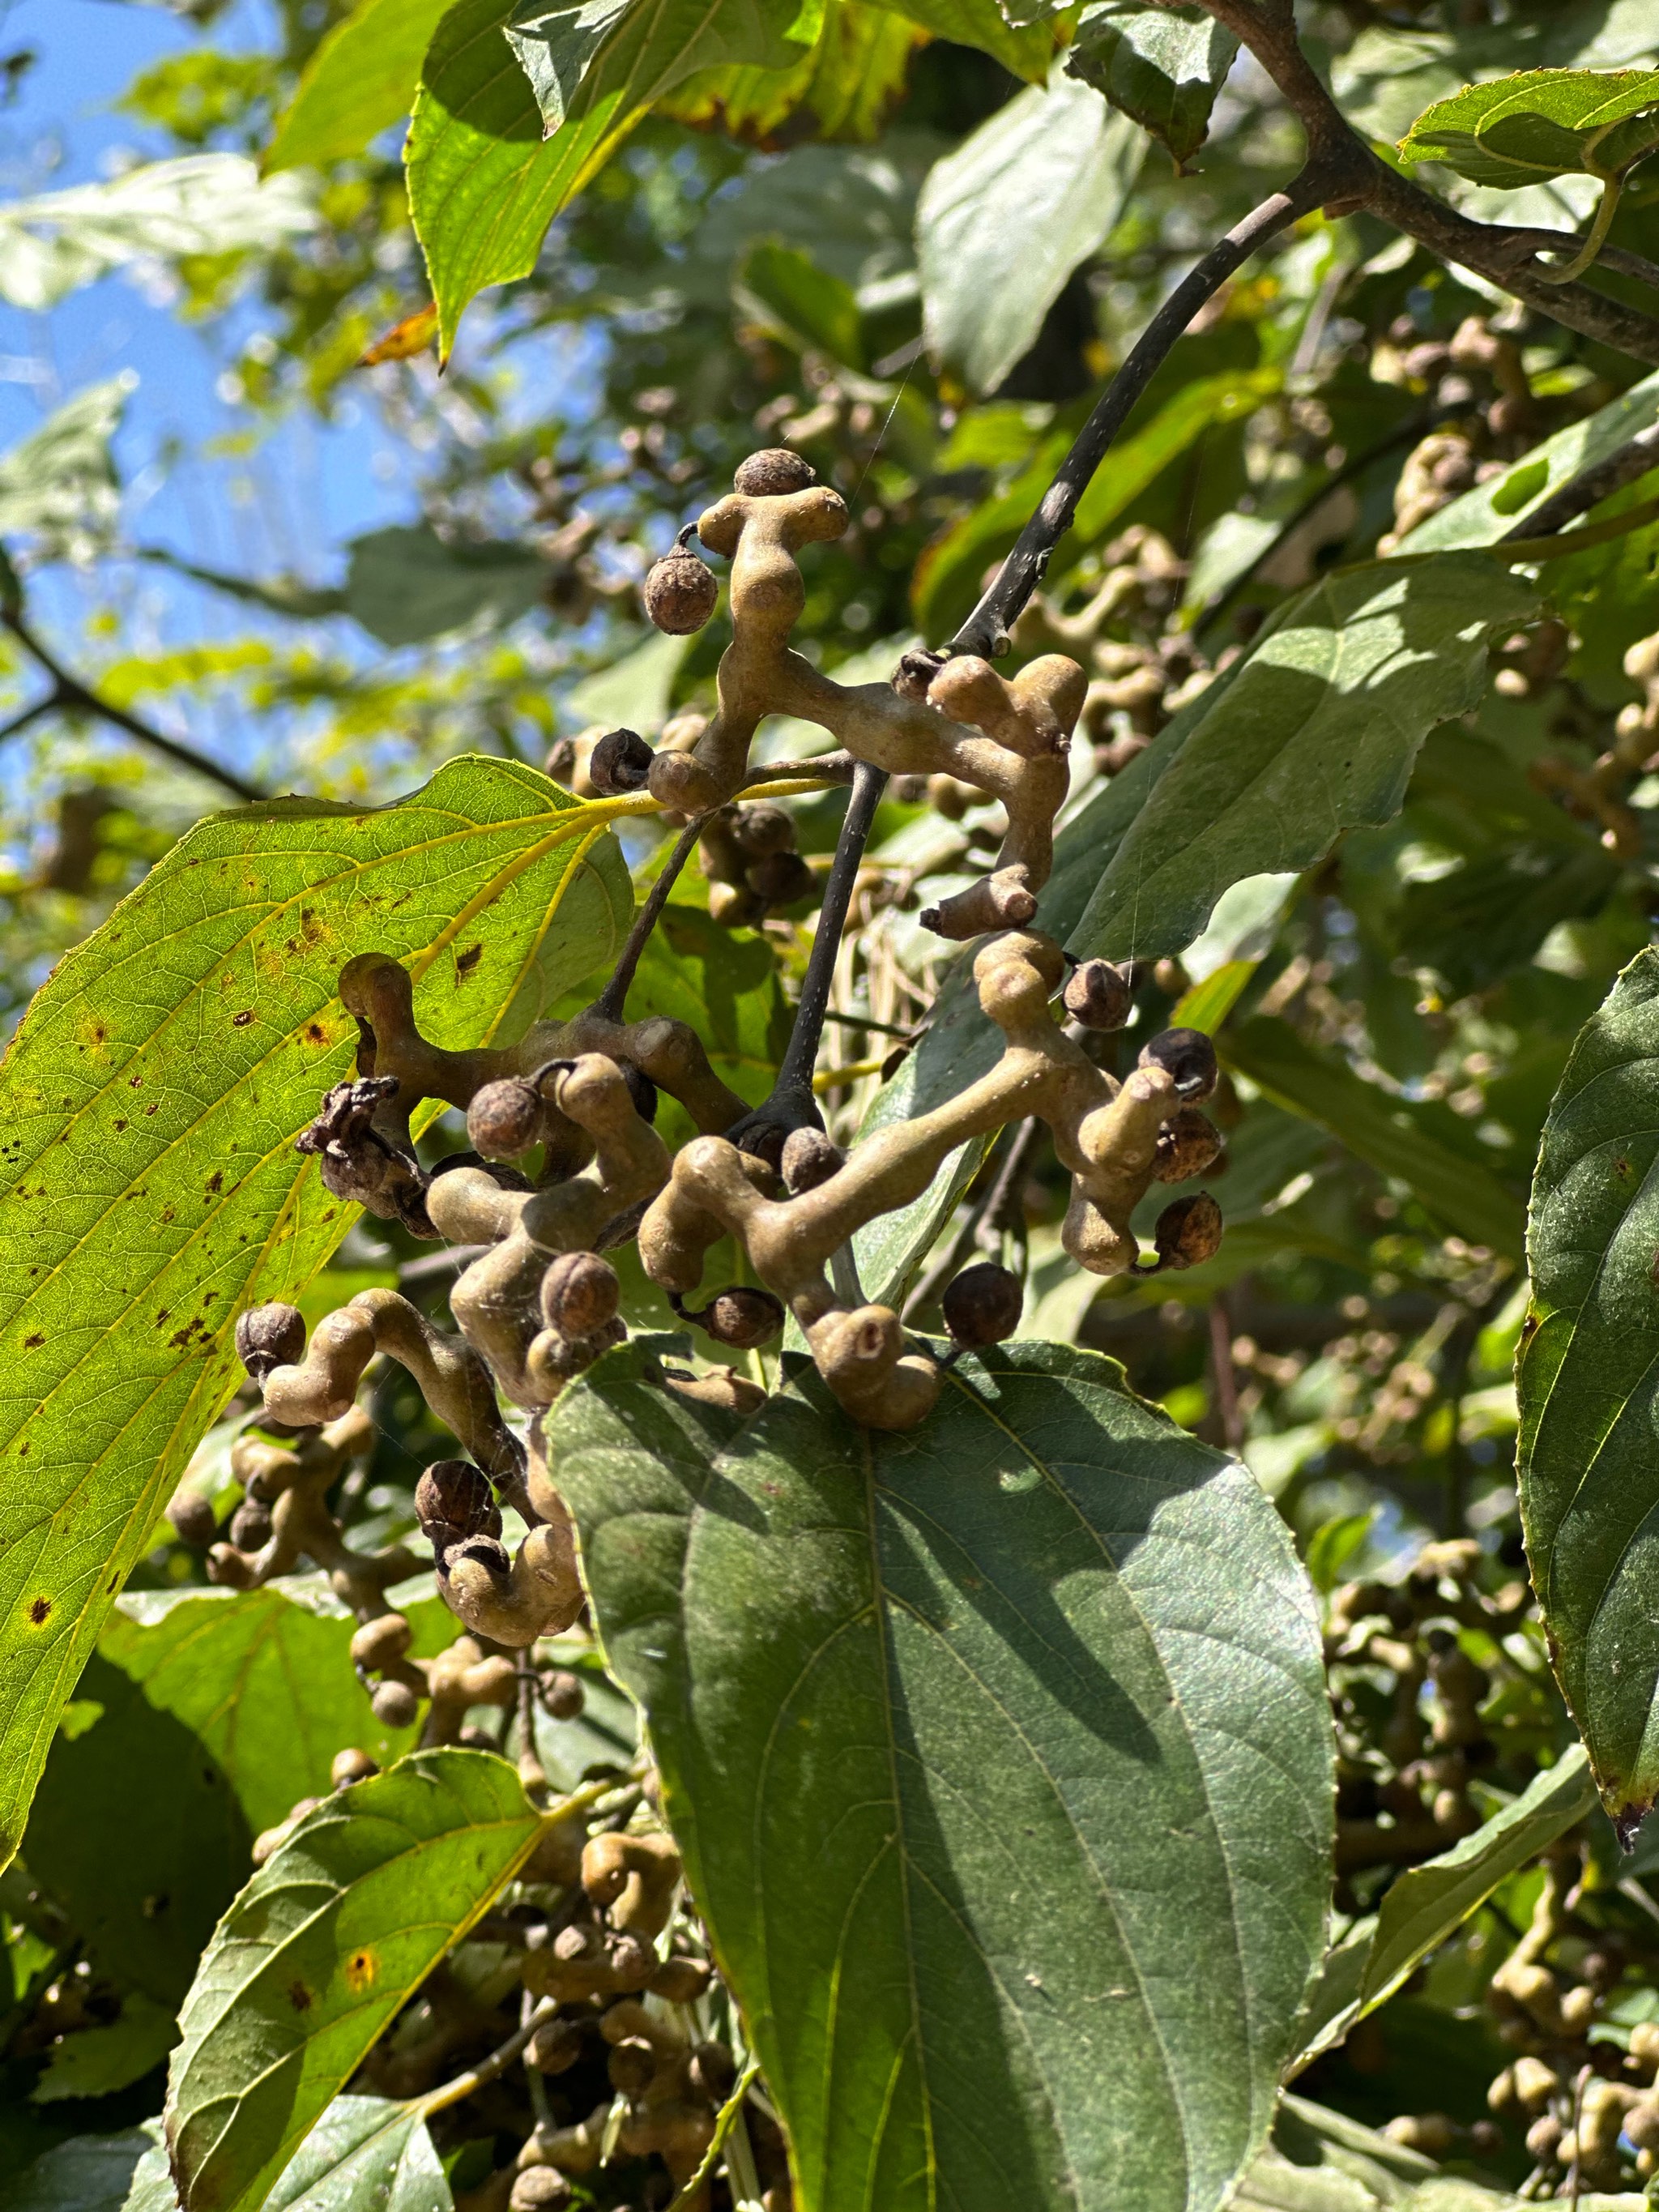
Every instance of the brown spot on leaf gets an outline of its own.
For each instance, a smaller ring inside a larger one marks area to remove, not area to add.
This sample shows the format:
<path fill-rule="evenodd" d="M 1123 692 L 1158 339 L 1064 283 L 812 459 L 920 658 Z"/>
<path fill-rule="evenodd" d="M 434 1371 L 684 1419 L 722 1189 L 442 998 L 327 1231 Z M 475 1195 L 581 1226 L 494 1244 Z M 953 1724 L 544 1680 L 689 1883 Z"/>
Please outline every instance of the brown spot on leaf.
<path fill-rule="evenodd" d="M 305 1035 L 307 1041 L 316 1044 L 326 1043 L 326 1033 L 319 1024 L 313 1022 L 306 1029 Z"/>
<path fill-rule="evenodd" d="M 253 1009 L 247 1009 L 238 1012 L 232 1018 L 232 1025 L 240 1028 L 247 1026 L 254 1018 Z"/>
<path fill-rule="evenodd" d="M 216 1194 L 222 1191 L 223 1183 L 222 1171 L 217 1170 L 208 1179 L 205 1188 L 208 1194 Z"/>
<path fill-rule="evenodd" d="M 24 1348 L 31 1350 L 38 1348 L 44 1345 L 46 1339 L 43 1334 L 38 1332 L 32 1334 L 24 1340 Z"/>
<path fill-rule="evenodd" d="M 352 1954 L 345 1964 L 345 1978 L 349 1990 L 355 1995 L 360 1994 L 373 1985 L 376 1977 L 378 1962 L 373 1950 L 362 1949 Z"/>
<path fill-rule="evenodd" d="M 112 1125 L 114 1132 L 120 1133 L 129 1126 L 128 1120 L 122 1118 L 115 1121 Z"/>
<path fill-rule="evenodd" d="M 483 951 L 482 943 L 478 943 L 458 956 L 455 963 L 457 974 L 463 976 L 470 973 L 481 959 Z"/>
<path fill-rule="evenodd" d="M 313 1994 L 303 1981 L 296 1979 L 289 1987 L 287 1994 L 292 2008 L 297 2012 L 302 2013 L 308 2010 L 313 2002 Z"/>
<path fill-rule="evenodd" d="M 29 1617 L 32 1623 L 37 1626 L 44 1624 L 49 1617 L 52 1609 L 52 1600 L 44 1596 L 35 1598 L 29 1607 Z"/>

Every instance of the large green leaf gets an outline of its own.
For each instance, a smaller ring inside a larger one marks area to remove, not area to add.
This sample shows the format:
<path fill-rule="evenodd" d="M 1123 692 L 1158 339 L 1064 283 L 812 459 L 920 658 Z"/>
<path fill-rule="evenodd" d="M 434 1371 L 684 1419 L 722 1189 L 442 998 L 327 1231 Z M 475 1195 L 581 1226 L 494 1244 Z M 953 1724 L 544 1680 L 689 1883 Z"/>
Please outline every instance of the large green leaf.
<path fill-rule="evenodd" d="M 426 56 L 405 147 L 404 163 L 411 218 L 424 253 L 439 316 L 441 349 L 447 354 L 465 307 L 481 290 L 530 274 L 550 221 L 605 161 L 642 113 L 613 94 L 575 123 L 545 140 L 536 96 L 504 36 L 508 0 L 458 0 L 441 21 Z"/>
<path fill-rule="evenodd" d="M 150 258 L 269 252 L 314 228 L 317 217 L 297 179 L 261 180 L 252 161 L 237 153 L 208 152 L 137 166 L 110 179 L 0 204 L 0 297 L 14 307 L 40 311 L 109 272 Z"/>
<path fill-rule="evenodd" d="M 185 2212 L 252 2212 L 272 2201 L 270 2189 L 389 2021 L 529 1853 L 540 1825 L 512 1765 L 491 1753 L 443 1748 L 416 1753 L 392 1769 L 332 1796 L 307 1817 L 248 1884 L 217 1929 L 179 2018 L 183 2039 L 172 2063 L 165 2127 Z"/>
<path fill-rule="evenodd" d="M 1251 653 L 1201 695 L 1159 754 L 1161 769 L 1133 826 L 1111 854 L 1073 938 L 1072 950 L 1114 958 L 1178 954 L 1202 930 L 1223 891 L 1247 875 L 1298 872 L 1322 859 L 1345 829 L 1388 821 L 1399 811 L 1419 749 L 1433 726 L 1478 705 L 1484 693 L 1488 643 L 1536 615 L 1536 588 L 1487 559 L 1449 555 L 1431 562 L 1369 565 L 1315 584 L 1275 614 Z"/>
<path fill-rule="evenodd" d="M 1248 1474 L 1127 1393 L 1115 1364 L 1058 1346 L 1016 1345 L 957 1366 L 929 1424 L 904 1437 L 859 1431 L 806 1370 L 746 1425 L 684 1401 L 651 1378 L 668 1339 L 621 1347 L 559 1401 L 553 1440 L 609 1662 L 643 1705 L 690 1883 L 791 2135 L 803 2212 L 856 2209 L 1194 2212 L 1216 2205 L 1264 2137 L 1304 1990 L 1322 1951 L 1331 1826 L 1331 1738 L 1310 1591 L 1275 1514 Z"/>
<path fill-rule="evenodd" d="M 1414 1968 L 1472 1915 L 1497 1887 L 1592 1810 L 1596 1798 L 1585 1753 L 1575 1744 L 1553 1767 L 1540 1771 L 1523 1793 L 1446 1852 L 1400 1874 L 1388 1887 L 1379 1911 L 1359 1920 L 1329 1956 L 1303 2022 L 1298 2068 L 1344 2037 L 1354 2023 L 1395 1994 Z"/>
<path fill-rule="evenodd" d="M 475 623 L 504 629 L 544 600 L 551 572 L 548 565 L 530 546 L 507 540 L 446 540 L 428 524 L 385 527 L 351 541 L 343 609 L 383 644 L 394 647 L 420 642 Z"/>
<path fill-rule="evenodd" d="M 732 64 L 783 70 L 799 64 L 805 39 L 789 35 L 800 14 L 791 0 L 517 0 L 505 33 L 531 83 L 549 132 L 555 132 L 615 98 L 629 111 L 642 110 L 697 69 Z"/>
<path fill-rule="evenodd" d="M 1403 160 L 1443 161 L 1475 185 L 1513 190 L 1573 172 L 1616 176 L 1659 145 L 1659 70 L 1537 70 L 1469 87 L 1435 103 L 1418 118 L 1399 147 Z"/>
<path fill-rule="evenodd" d="M 376 1721 L 350 1662 L 349 1643 L 357 1622 L 319 1577 L 280 1578 L 259 1589 L 127 1593 L 119 1598 L 100 1640 L 97 1662 L 140 1691 L 148 1707 L 179 1723 L 216 1768 L 252 1835 L 278 1823 L 300 1797 L 327 1794 L 332 1756 L 343 1747 L 361 1747 L 385 1765 L 410 1747 L 412 1733 L 387 1730 Z M 456 1623 L 434 1590 L 404 1608 L 416 1629 L 415 1653 L 427 1656 L 453 1641 Z M 122 1848 L 118 1831 L 106 1834 L 106 1854 Z M 95 1694 L 88 1679 L 82 1694 Z"/>
<path fill-rule="evenodd" d="M 262 165 L 266 173 L 294 167 L 321 165 L 364 151 L 376 137 L 409 112 L 418 85 L 422 56 L 452 0 L 362 0 L 321 41 L 301 76 L 295 97 L 280 120 Z"/>
<path fill-rule="evenodd" d="M 1067 67 L 1070 73 L 1097 88 L 1111 103 L 1163 143 L 1181 168 L 1204 143 L 1213 104 L 1237 52 L 1237 40 L 1198 7 L 1170 8 L 1142 4 L 1142 0 L 1097 0 L 1082 12 Z"/>
<path fill-rule="evenodd" d="M 1479 1158 L 1449 1146 L 1425 1124 L 1420 1112 L 1364 1080 L 1342 1062 L 1317 1052 L 1283 1020 L 1260 1017 L 1222 1032 L 1217 1045 L 1224 1062 L 1285 1109 L 1328 1131 L 1369 1165 L 1404 1184 L 1440 1224 L 1470 1241 L 1516 1261 L 1522 1257 L 1522 1204 Z"/>
<path fill-rule="evenodd" d="M 727 135 L 767 146 L 793 116 L 811 116 L 817 138 L 857 141 L 874 139 L 902 93 L 912 55 L 927 35 L 913 21 L 860 0 L 824 0 L 822 25 L 816 43 L 788 70 L 727 66 L 699 70 L 657 103 L 657 111 L 701 127 L 717 126 Z"/>
<path fill-rule="evenodd" d="M 1114 112 L 1091 87 L 1060 75 L 1046 88 L 1031 86 L 1000 109 L 931 170 L 918 203 L 917 236 L 926 336 L 934 358 L 981 394 L 994 389 L 1036 341 L 1045 316 L 1073 271 L 1101 246 L 1119 219 L 1145 155 L 1145 140 L 1132 119 Z"/>
<path fill-rule="evenodd" d="M 1659 1468 L 1652 1447 L 1659 1388 L 1653 1352 L 1659 1302 L 1659 952 L 1648 949 L 1630 963 L 1577 1041 L 1546 1121 L 1528 1228 L 1534 1299 L 1517 1365 L 1519 1492 L 1532 1576 L 1549 1630 L 1554 1665 L 1611 1815 L 1628 1828 L 1651 1806 L 1659 1790 L 1659 1641 L 1653 1626 L 1659 1599 Z"/>
<path fill-rule="evenodd" d="M 266 2201 L 267 2212 L 451 2212 L 453 2198 L 419 2105 L 361 2096 L 341 2096 L 330 2105 Z"/>
<path fill-rule="evenodd" d="M 543 1007 L 611 956 L 632 902 L 619 849 L 605 829 L 617 802 L 583 808 L 538 772 L 501 761 L 453 761 L 414 797 L 376 811 L 283 799 L 210 818 L 183 838 L 92 938 L 66 957 L 36 998 L 0 1069 L 6 1183 L 0 1205 L 0 1855 L 13 1851 L 58 1714 L 187 1455 L 219 1407 L 236 1372 L 229 1323 L 248 1304 L 297 1293 L 355 1218 L 292 1147 L 325 1088 L 350 1072 L 357 1031 L 335 995 L 338 969 L 356 952 L 380 949 L 410 963 L 422 1025 L 440 1043 L 456 1047 L 519 1034 Z"/>

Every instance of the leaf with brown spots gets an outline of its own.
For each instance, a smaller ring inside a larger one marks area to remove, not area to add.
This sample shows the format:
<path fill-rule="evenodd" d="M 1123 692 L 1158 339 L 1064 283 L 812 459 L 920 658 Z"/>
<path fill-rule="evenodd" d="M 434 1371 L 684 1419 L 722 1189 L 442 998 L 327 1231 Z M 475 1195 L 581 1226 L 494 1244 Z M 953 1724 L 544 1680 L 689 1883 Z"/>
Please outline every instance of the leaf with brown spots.
<path fill-rule="evenodd" d="M 292 1146 L 325 1088 L 350 1072 L 356 1036 L 335 994 L 338 969 L 354 952 L 383 950 L 409 964 L 423 1030 L 446 1047 L 506 1040 L 613 957 L 632 906 L 626 870 L 607 823 L 637 801 L 579 803 L 533 769 L 473 757 L 447 763 L 421 793 L 373 811 L 285 799 L 211 817 L 184 837 L 93 937 L 64 959 L 33 1002 L 0 1068 L 0 1127 L 9 1137 L 0 1199 L 0 1865 L 15 1851 L 56 1720 L 179 1471 L 237 1376 L 230 1325 L 250 1304 L 297 1297 L 355 1218 Z M 489 955 L 461 975 L 456 956 L 483 933 Z M 27 1616 L 40 1595 L 52 1601 L 44 1627 Z"/>
<path fill-rule="evenodd" d="M 474 1923 L 532 1849 L 541 1824 L 511 1765 L 493 1754 L 447 1747 L 413 1755 L 387 1771 L 332 1796 L 307 1817 L 241 1893 L 215 1932 L 180 2017 L 182 2039 L 173 2056 L 165 2127 L 184 2212 L 249 2212 L 272 2201 L 273 2186 L 379 2036 L 453 1942 Z"/>

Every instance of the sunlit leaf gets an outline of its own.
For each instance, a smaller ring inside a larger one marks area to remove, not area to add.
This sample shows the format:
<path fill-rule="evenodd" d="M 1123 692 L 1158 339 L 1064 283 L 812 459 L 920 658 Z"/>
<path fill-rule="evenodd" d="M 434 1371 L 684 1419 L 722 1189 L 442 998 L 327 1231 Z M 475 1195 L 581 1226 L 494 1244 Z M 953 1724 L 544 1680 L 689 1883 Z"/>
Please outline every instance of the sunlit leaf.
<path fill-rule="evenodd" d="M 1100 0 L 1083 9 L 1067 71 L 1101 91 L 1110 102 L 1163 143 L 1181 167 L 1205 142 L 1212 106 L 1237 51 L 1237 39 L 1198 7 L 1170 8 L 1140 4 L 1140 0 Z"/>
<path fill-rule="evenodd" d="M 1451 97 L 1436 102 L 1418 118 L 1399 147 L 1406 161 L 1442 161 L 1474 184 L 1510 190 L 1577 171 L 1603 176 L 1620 174 L 1659 145 L 1659 70 L 1535 70 L 1464 88 Z"/>
<path fill-rule="evenodd" d="M 317 167 L 363 151 L 377 136 L 407 115 L 415 97 L 423 52 L 453 0 L 361 0 L 321 42 L 306 66 L 292 101 L 281 118 L 262 165 L 265 173 L 307 164 Z"/>

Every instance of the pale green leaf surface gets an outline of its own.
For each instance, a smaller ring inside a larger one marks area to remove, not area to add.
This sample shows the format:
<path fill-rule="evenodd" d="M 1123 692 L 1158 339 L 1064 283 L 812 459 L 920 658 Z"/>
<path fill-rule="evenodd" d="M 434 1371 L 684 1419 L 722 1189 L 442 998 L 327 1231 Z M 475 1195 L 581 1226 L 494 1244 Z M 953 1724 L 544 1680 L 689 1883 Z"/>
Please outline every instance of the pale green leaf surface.
<path fill-rule="evenodd" d="M 266 2212 L 451 2212 L 453 2199 L 418 2105 L 360 2096 L 340 2096 L 330 2105 L 267 2200 Z"/>
<path fill-rule="evenodd" d="M 1035 342 L 1044 317 L 1074 269 L 1097 250 L 1117 222 L 1145 155 L 1145 138 L 1133 121 L 1109 107 L 1097 91 L 1062 75 L 1046 87 L 1031 86 L 1000 109 L 930 172 L 918 203 L 917 234 L 926 337 L 934 359 L 981 393 L 993 391 Z"/>
<path fill-rule="evenodd" d="M 43 2153 L 21 2174 L 0 2177 L 0 2212 L 173 2212 L 176 2204 L 156 2120 L 111 2135 L 73 2136 Z"/>
<path fill-rule="evenodd" d="M 1418 118 L 1399 147 L 1405 161 L 1441 161 L 1476 185 L 1510 190 L 1578 170 L 1598 175 L 1619 174 L 1659 144 L 1659 70 L 1536 70 L 1475 85 L 1436 102 Z"/>
<path fill-rule="evenodd" d="M 1554 1666 L 1613 1820 L 1638 1818 L 1659 1795 L 1659 1647 L 1651 1627 L 1659 1598 L 1659 1471 L 1651 1444 L 1659 1395 L 1654 1354 L 1659 1297 L 1659 952 L 1646 949 L 1628 966 L 1577 1040 L 1546 1121 L 1527 1231 L 1533 1299 L 1517 1362 L 1519 1492 L 1532 1577 L 1550 1632 Z"/>
<path fill-rule="evenodd" d="M 0 204 L 0 298 L 16 307 L 42 311 L 99 277 L 149 258 L 268 252 L 314 228 L 317 218 L 305 188 L 292 177 L 261 181 L 253 161 L 237 153 L 207 152 L 136 166 L 111 179 Z"/>
<path fill-rule="evenodd" d="M 1485 690 L 1487 645 L 1536 613 L 1536 588 L 1484 558 L 1449 556 L 1429 563 L 1370 565 L 1315 584 L 1277 612 L 1249 654 L 1200 697 L 1141 811 L 1108 861 L 1070 945 L 1080 955 L 1146 958 L 1180 952 L 1202 929 L 1230 884 L 1254 873 L 1299 872 L 1322 859 L 1345 829 L 1389 821 L 1399 810 L 1419 748 L 1434 726 L 1479 704 Z"/>
<path fill-rule="evenodd" d="M 1223 1030 L 1217 1042 L 1223 1060 L 1284 1109 L 1325 1129 L 1377 1171 L 1404 1184 L 1443 1227 L 1504 1257 L 1519 1260 L 1522 1250 L 1522 1204 L 1480 1160 L 1449 1148 L 1404 1103 L 1365 1081 L 1344 1063 L 1316 1052 L 1286 1022 L 1260 1017 Z"/>
<path fill-rule="evenodd" d="M 210 818 L 179 842 L 93 937 L 65 957 L 33 1003 L 0 1069 L 6 1184 L 0 1208 L 0 1851 L 12 1851 L 58 1714 L 167 1495 L 237 1373 L 229 1324 L 245 1306 L 300 1291 L 355 1217 L 292 1147 L 325 1089 L 351 1071 L 357 1033 L 335 994 L 338 969 L 354 953 L 380 949 L 410 963 L 424 1031 L 446 1047 L 507 1039 L 611 956 L 631 911 L 631 890 L 603 805 L 585 810 L 538 772 L 505 762 L 461 758 L 408 800 L 374 811 L 283 799 Z"/>
<path fill-rule="evenodd" d="M 745 1425 L 678 1397 L 649 1377 L 669 1339 L 620 1347 L 559 1400 L 553 1435 L 609 1663 L 643 1705 L 690 1883 L 792 2137 L 802 2212 L 914 2212 L 948 2204 L 960 2212 L 1180 2212 L 1214 2207 L 1265 2137 L 1304 1989 L 1322 1953 L 1331 1823 L 1331 1737 L 1310 1594 L 1282 1525 L 1249 1475 L 1127 1394 L 1115 1364 L 1060 1346 L 1013 1346 L 956 1368 L 927 1425 L 902 1437 L 859 1431 L 806 1372 Z"/>
<path fill-rule="evenodd" d="M 119 2016 L 109 2024 L 84 2027 L 64 2036 L 52 2048 L 46 2067 L 30 2092 L 31 2100 L 40 2104 L 109 2094 L 141 2080 L 162 2061 L 178 2038 L 174 2011 L 135 1991 L 124 1996 Z"/>
<path fill-rule="evenodd" d="M 788 35 L 801 14 L 796 0 L 566 0 L 566 4 L 549 6 L 546 0 L 518 0 L 505 33 L 524 70 L 550 132 L 581 118 L 603 102 L 619 100 L 625 112 L 643 110 L 696 70 L 712 66 L 751 65 L 783 70 L 799 63 L 805 41 Z"/>
<path fill-rule="evenodd" d="M 491 1753 L 448 1748 L 423 1752 L 326 1800 L 256 1874 L 217 1929 L 179 2019 L 183 2039 L 171 2066 L 166 2130 L 186 2212 L 255 2212 L 374 2041 L 447 1950 L 477 1917 L 532 1847 L 540 1824 L 512 1766 Z"/>
<path fill-rule="evenodd" d="M 1237 40 L 1198 7 L 1169 8 L 1142 5 L 1139 0 L 1098 0 L 1083 10 L 1066 66 L 1069 73 L 1096 87 L 1110 102 L 1164 145 L 1179 167 L 1184 165 L 1204 143 L 1213 104 L 1237 52 Z"/>
<path fill-rule="evenodd" d="M 382 644 L 395 648 L 476 625 L 503 629 L 544 600 L 552 571 L 529 546 L 510 541 L 446 541 L 428 524 L 388 526 L 351 541 L 343 609 Z"/>
<path fill-rule="evenodd" d="M 416 95 L 423 54 L 452 0 L 362 0 L 322 40 L 302 74 L 292 101 L 282 117 L 262 164 L 265 173 L 300 166 L 319 166 L 364 151 L 376 137 L 407 114 Z"/>

